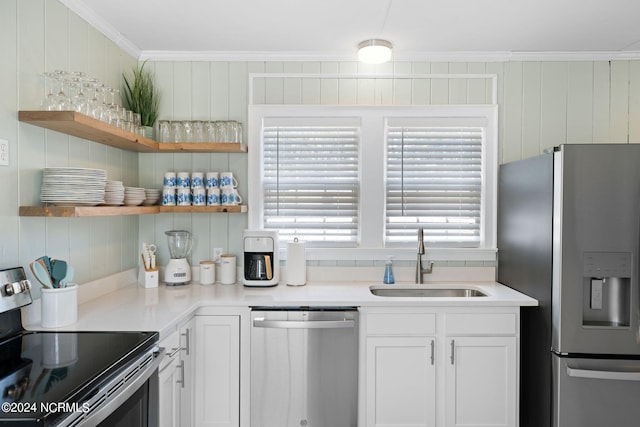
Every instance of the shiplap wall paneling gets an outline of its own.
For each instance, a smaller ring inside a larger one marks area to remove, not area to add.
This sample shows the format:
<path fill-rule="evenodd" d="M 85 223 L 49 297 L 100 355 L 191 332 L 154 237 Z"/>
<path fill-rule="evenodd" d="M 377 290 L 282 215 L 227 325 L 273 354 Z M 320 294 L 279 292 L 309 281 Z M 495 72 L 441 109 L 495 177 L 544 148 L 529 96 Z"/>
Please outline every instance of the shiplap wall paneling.
<path fill-rule="evenodd" d="M 508 141 L 503 147 L 503 161 L 508 162 L 522 158 L 522 138 L 523 134 L 522 130 L 523 118 L 523 66 L 522 62 L 511 62 L 505 64 L 504 95 L 502 103 L 504 109 L 502 126 L 504 130 L 502 135 L 503 141 Z"/>
<path fill-rule="evenodd" d="M 610 91 L 610 138 L 608 142 L 628 142 L 629 116 L 629 61 L 614 61 L 610 63 L 611 70 L 610 83 Z"/>
<path fill-rule="evenodd" d="M 636 61 L 629 62 L 630 81 L 629 84 L 629 141 L 635 143 L 640 143 L 640 62 Z"/>
<path fill-rule="evenodd" d="M 86 72 L 114 87 L 119 87 L 122 70 L 136 62 L 76 15 L 58 2 L 41 0 L 13 0 L 0 3 L 3 42 L 8 47 L 1 50 L 5 70 L 13 70 L 6 81 L 12 81 L 13 95 L 2 97 L 7 106 L 0 113 L 0 136 L 12 132 L 10 143 L 11 161 L 8 171 L 12 171 L 15 191 L 2 206 L 8 213 L 0 228 L 2 240 L 9 239 L 12 245 L 3 245 L 3 261 L 8 263 L 4 266 L 25 265 L 44 254 L 57 258 L 65 259 L 75 266 L 76 279 L 80 283 L 137 266 L 137 217 L 107 219 L 101 218 L 20 218 L 17 213 L 20 205 L 38 204 L 43 168 L 62 166 L 105 168 L 110 179 L 123 179 L 126 185 L 137 185 L 136 155 L 18 122 L 16 111 L 20 109 L 37 109 L 49 88 L 57 92 L 60 87 L 46 84 L 42 73 L 57 69 Z"/>

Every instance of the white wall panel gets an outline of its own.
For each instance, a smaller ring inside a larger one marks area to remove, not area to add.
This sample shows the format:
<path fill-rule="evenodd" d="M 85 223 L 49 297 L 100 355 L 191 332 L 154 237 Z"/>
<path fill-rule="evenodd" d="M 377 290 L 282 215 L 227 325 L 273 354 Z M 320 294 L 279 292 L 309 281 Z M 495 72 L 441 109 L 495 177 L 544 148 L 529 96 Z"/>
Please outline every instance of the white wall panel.
<path fill-rule="evenodd" d="M 593 62 L 572 62 L 568 64 L 567 91 L 567 143 L 589 143 L 593 141 L 593 122 L 592 118 L 593 110 L 593 89 L 594 83 L 593 66 Z"/>
<path fill-rule="evenodd" d="M 542 62 L 541 110 L 541 150 L 543 150 L 566 142 L 567 128 L 566 130 L 567 118 L 567 72 L 568 64 L 564 62 Z"/>
<path fill-rule="evenodd" d="M 56 0 L 7 0 L 0 3 L 0 56 L 4 65 L 0 75 L 7 84 L 0 87 L 0 138 L 10 139 L 10 164 L 8 168 L 0 168 L 0 179 L 5 172 L 11 175 L 2 181 L 11 185 L 1 211 L 0 239 L 1 267 L 24 266 L 39 256 L 47 255 L 68 260 L 75 268 L 77 281 L 81 283 L 137 265 L 132 249 L 137 246 L 138 222 L 136 217 L 123 217 L 111 222 L 98 218 L 22 218 L 18 216 L 19 205 L 39 204 L 42 168 L 56 166 L 100 167 L 107 170 L 109 177 L 119 176 L 127 180 L 127 185 L 134 185 L 138 179 L 135 170 L 138 155 L 108 148 L 98 144 L 17 122 L 17 111 L 21 109 L 38 109 L 46 92 L 43 72 L 57 69 L 83 71 L 119 86 L 122 64 L 132 64 L 134 60 Z"/>
<path fill-rule="evenodd" d="M 629 69 L 629 61 L 616 61 L 611 63 L 610 91 L 610 138 L 609 142 L 628 142 L 629 120 L 629 84 L 630 80 Z"/>
<path fill-rule="evenodd" d="M 523 119 L 522 115 L 523 75 L 523 62 L 512 62 L 505 65 L 506 69 L 504 84 L 504 97 L 502 101 L 504 106 L 503 123 L 504 132 L 503 135 L 504 141 L 508 141 L 503 147 L 503 161 L 505 162 L 520 159 L 522 155 L 522 129 Z"/>
<path fill-rule="evenodd" d="M 628 120 L 629 124 L 629 142 L 638 143 L 640 142 L 640 61 L 629 62 L 629 73 L 630 77 L 629 88 L 629 116 Z"/>
<path fill-rule="evenodd" d="M 541 115 L 541 66 L 540 62 L 524 62 L 522 72 L 522 80 L 523 84 L 522 93 L 522 158 L 534 156 L 540 153 L 541 141 L 540 125 Z"/>

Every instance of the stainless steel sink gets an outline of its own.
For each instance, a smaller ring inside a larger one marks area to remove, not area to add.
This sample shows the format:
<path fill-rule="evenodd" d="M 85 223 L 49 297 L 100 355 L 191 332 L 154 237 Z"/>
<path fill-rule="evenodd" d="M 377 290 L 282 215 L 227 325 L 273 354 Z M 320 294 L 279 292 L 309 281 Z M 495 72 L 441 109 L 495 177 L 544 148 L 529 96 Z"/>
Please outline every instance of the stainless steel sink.
<path fill-rule="evenodd" d="M 422 285 L 410 286 L 404 286 L 388 285 L 386 286 L 370 286 L 370 292 L 374 295 L 384 297 L 418 297 L 449 298 L 486 297 L 487 294 L 475 288 L 450 287 L 434 287 Z"/>

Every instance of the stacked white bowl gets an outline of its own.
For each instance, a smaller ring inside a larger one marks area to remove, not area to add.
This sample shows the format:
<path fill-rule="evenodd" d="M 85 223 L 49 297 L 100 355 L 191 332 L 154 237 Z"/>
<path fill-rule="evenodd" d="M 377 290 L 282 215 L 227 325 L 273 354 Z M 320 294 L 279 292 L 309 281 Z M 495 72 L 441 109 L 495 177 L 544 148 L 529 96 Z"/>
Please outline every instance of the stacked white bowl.
<path fill-rule="evenodd" d="M 142 204 L 146 198 L 145 189 L 137 187 L 125 187 L 124 196 L 124 204 L 128 206 L 136 206 Z"/>
<path fill-rule="evenodd" d="M 155 205 L 160 199 L 162 195 L 162 190 L 154 189 L 145 189 L 145 199 L 142 204 L 146 206 L 148 206 Z"/>
<path fill-rule="evenodd" d="M 125 189 L 123 185 L 122 181 L 116 181 L 108 180 L 106 184 L 105 191 L 105 205 L 115 206 L 119 206 L 124 203 L 125 193 Z"/>

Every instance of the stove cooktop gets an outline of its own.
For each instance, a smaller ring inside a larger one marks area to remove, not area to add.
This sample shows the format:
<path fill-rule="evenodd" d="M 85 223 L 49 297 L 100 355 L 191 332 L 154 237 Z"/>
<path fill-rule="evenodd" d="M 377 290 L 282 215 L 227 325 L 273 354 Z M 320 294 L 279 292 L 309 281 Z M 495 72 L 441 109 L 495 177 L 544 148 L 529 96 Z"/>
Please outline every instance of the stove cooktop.
<path fill-rule="evenodd" d="M 18 422 L 48 417 L 53 419 L 69 410 L 81 410 L 82 402 L 93 395 L 100 384 L 157 342 L 159 335 L 155 332 L 23 332 L 0 343 L 0 392 L 2 396 L 0 415 L 0 423 L 12 420 Z"/>

